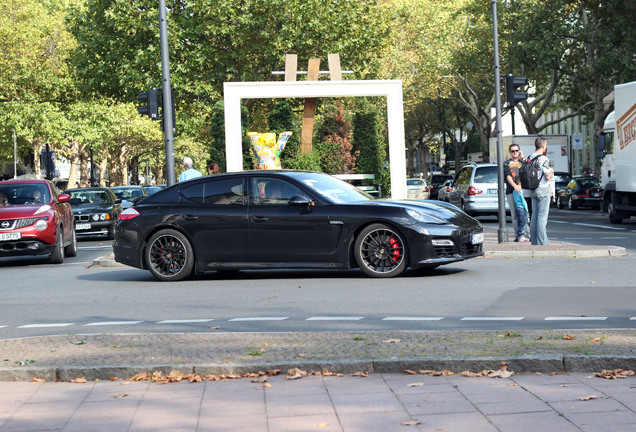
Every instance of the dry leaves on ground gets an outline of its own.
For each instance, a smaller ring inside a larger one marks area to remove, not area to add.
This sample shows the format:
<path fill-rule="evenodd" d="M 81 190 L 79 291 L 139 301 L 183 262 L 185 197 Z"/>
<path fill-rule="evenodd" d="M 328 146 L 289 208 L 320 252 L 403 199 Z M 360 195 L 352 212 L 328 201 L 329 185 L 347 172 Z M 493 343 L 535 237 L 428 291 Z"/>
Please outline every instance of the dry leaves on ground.
<path fill-rule="evenodd" d="M 500 369 L 496 371 L 494 370 L 483 370 L 480 372 L 476 372 L 464 371 L 459 374 L 466 377 L 484 377 L 484 376 L 492 378 L 508 378 L 515 373 L 508 370 L 508 364 L 504 362 L 500 362 Z"/>
<path fill-rule="evenodd" d="M 418 374 L 422 375 L 441 376 L 447 376 L 454 375 L 454 373 L 448 370 L 443 370 L 439 371 L 433 370 L 419 370 L 415 371 L 413 370 L 404 370 L 403 373 L 414 375 Z"/>
<path fill-rule="evenodd" d="M 628 369 L 621 369 L 607 370 L 603 369 L 601 373 L 595 374 L 595 376 L 607 379 L 618 379 L 636 375 L 635 371 Z"/>
<path fill-rule="evenodd" d="M 407 420 L 409 421 L 401 422 L 401 425 L 406 426 L 414 426 L 420 424 L 420 422 L 416 420 Z"/>

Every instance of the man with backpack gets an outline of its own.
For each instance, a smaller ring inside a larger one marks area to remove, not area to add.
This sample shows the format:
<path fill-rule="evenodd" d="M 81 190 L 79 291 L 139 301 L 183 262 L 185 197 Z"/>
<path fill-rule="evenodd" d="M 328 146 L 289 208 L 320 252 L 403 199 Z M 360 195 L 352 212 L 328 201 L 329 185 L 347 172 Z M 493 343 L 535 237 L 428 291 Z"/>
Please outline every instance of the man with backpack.
<path fill-rule="evenodd" d="M 535 152 L 529 157 L 539 182 L 533 181 L 534 190 L 531 186 L 532 209 L 530 227 L 531 243 L 534 245 L 548 245 L 547 228 L 547 223 L 550 205 L 550 181 L 554 175 L 554 171 L 550 166 L 547 156 L 547 141 L 545 137 L 540 136 L 535 139 Z M 525 171 L 523 167 L 520 171 Z M 521 179 L 523 182 L 523 175 Z"/>

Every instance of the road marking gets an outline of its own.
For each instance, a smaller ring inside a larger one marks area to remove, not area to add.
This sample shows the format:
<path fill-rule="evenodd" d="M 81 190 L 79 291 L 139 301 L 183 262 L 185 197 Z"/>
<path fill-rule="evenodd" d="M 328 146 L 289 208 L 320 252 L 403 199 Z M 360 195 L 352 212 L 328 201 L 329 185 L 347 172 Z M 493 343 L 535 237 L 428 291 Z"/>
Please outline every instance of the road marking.
<path fill-rule="evenodd" d="M 601 225 L 591 224 L 583 223 L 579 223 L 573 222 L 572 225 L 583 226 L 591 227 L 596 228 L 608 229 L 615 230 L 619 230 L 623 231 L 627 229 L 619 227 L 613 227 Z"/>
<path fill-rule="evenodd" d="M 157 322 L 157 324 L 178 324 L 197 323 L 203 323 L 213 321 L 213 319 L 184 319 L 182 320 L 165 320 Z"/>
<path fill-rule="evenodd" d="M 636 320 L 636 317 L 630 317 L 630 320 Z"/>
<path fill-rule="evenodd" d="M 550 220 L 548 221 L 552 223 L 568 224 L 571 222 L 566 221 Z"/>
<path fill-rule="evenodd" d="M 9 326 L 7 325 L 4 325 L 0 326 L 0 328 L 5 328 Z"/>
<path fill-rule="evenodd" d="M 289 319 L 289 317 L 246 317 L 242 318 L 233 318 L 229 320 L 230 322 L 247 321 L 280 321 Z"/>
<path fill-rule="evenodd" d="M 74 325 L 74 323 L 51 323 L 49 324 L 29 324 L 17 327 L 18 328 L 43 328 L 60 327 L 64 327 Z"/>
<path fill-rule="evenodd" d="M 326 317 L 312 317 L 305 319 L 308 321 L 354 321 L 361 320 L 365 317 L 345 317 L 330 316 Z"/>
<path fill-rule="evenodd" d="M 543 320 L 550 321 L 598 321 L 605 320 L 608 318 L 606 317 L 566 317 L 560 316 L 562 317 L 556 316 L 558 317 L 547 317 Z"/>
<path fill-rule="evenodd" d="M 571 237 L 567 237 L 563 239 L 566 240 L 588 240 L 589 238 L 580 237 L 576 238 L 578 237 L 573 238 Z"/>
<path fill-rule="evenodd" d="M 438 321 L 443 319 L 445 317 L 386 317 L 381 320 L 385 321 Z"/>
<path fill-rule="evenodd" d="M 83 326 L 100 326 L 119 325 L 133 325 L 138 324 L 144 322 L 142 321 L 112 321 L 108 322 L 95 322 L 86 324 Z"/>
<path fill-rule="evenodd" d="M 82 247 L 78 247 L 78 249 L 85 250 L 99 250 L 112 249 L 112 246 L 110 245 L 108 246 L 98 246 Z"/>
<path fill-rule="evenodd" d="M 606 240 L 623 240 L 627 238 L 625 237 L 602 237 L 599 239 Z"/>
<path fill-rule="evenodd" d="M 459 320 L 462 321 L 519 321 L 524 319 L 524 317 L 464 317 Z"/>

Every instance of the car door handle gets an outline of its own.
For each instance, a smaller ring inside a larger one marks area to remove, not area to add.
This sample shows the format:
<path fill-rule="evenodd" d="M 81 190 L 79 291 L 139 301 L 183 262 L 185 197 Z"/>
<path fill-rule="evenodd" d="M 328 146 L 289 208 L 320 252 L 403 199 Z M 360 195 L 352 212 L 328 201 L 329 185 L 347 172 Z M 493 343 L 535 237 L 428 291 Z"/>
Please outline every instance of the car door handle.
<path fill-rule="evenodd" d="M 192 215 L 184 215 L 184 220 L 189 221 L 191 221 L 198 220 L 198 216 Z"/>
<path fill-rule="evenodd" d="M 268 217 L 258 216 L 252 216 L 252 221 L 255 222 L 264 222 L 268 220 L 269 219 Z"/>

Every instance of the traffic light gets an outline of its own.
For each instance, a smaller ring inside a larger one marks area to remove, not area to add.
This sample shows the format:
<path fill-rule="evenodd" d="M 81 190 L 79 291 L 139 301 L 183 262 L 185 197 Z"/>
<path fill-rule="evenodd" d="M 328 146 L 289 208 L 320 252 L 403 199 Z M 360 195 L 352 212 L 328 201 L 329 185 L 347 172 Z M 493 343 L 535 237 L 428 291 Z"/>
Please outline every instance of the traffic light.
<path fill-rule="evenodd" d="M 523 92 L 516 92 L 517 88 L 521 87 L 525 87 L 527 83 L 527 78 L 523 77 L 516 77 L 511 74 L 505 74 L 506 86 L 506 95 L 508 107 L 513 107 L 520 102 L 527 100 L 527 93 Z"/>
<path fill-rule="evenodd" d="M 159 100 L 158 89 L 153 87 L 149 91 L 138 94 L 138 99 L 146 104 L 145 106 L 141 106 L 137 108 L 139 113 L 143 115 L 147 115 L 153 120 L 159 120 Z"/>

